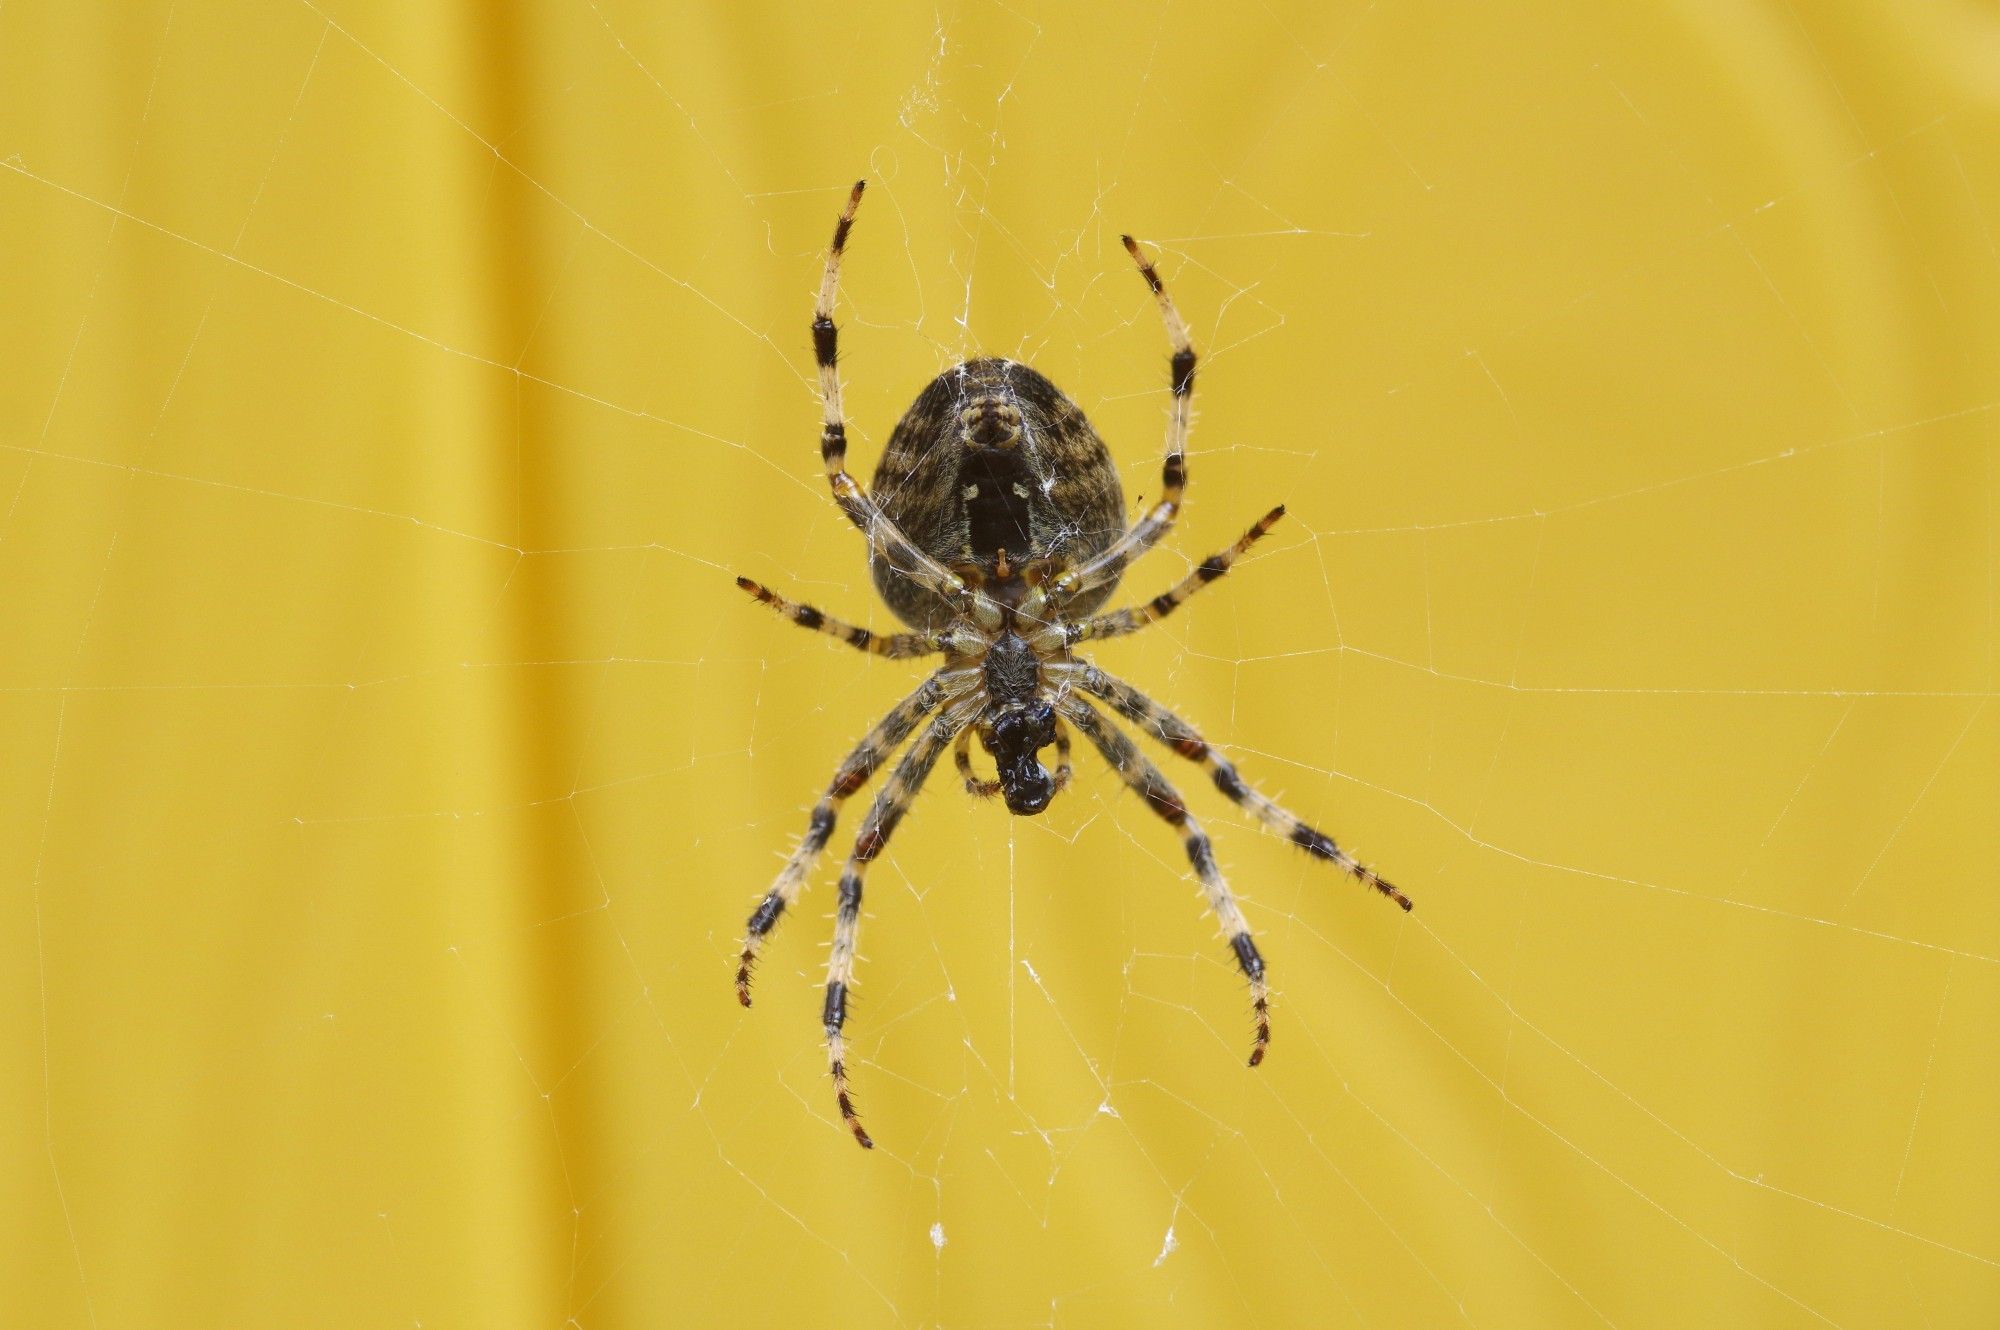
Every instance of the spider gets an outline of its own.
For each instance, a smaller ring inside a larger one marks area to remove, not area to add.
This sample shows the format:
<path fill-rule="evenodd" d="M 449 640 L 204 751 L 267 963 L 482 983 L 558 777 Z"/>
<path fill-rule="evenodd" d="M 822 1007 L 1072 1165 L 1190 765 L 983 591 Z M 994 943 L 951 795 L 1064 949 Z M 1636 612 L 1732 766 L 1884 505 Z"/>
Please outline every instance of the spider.
<path fill-rule="evenodd" d="M 1130 235 L 1121 238 L 1158 305 L 1171 347 L 1170 400 L 1160 498 L 1127 529 L 1119 478 L 1105 446 L 1078 407 L 1045 376 L 1018 361 L 976 357 L 940 374 L 925 387 L 892 432 L 869 493 L 848 473 L 834 311 L 841 262 L 866 182 L 855 183 L 835 228 L 811 325 L 823 410 L 821 454 L 834 499 L 867 540 L 872 578 L 884 602 L 912 630 L 879 636 L 739 576 L 738 587 L 798 624 L 890 660 L 942 655 L 944 663 L 858 741 L 811 812 L 804 836 L 748 919 L 736 981 L 740 1002 L 749 1007 L 751 973 L 765 939 L 798 896 L 833 831 L 839 810 L 915 734 L 863 819 L 841 878 L 822 1014 L 831 1074 L 840 1116 L 863 1148 L 874 1145 L 854 1107 L 843 1043 L 865 877 L 947 746 L 969 794 L 1000 797 L 1013 815 L 1042 812 L 1071 777 L 1069 726 L 1074 726 L 1155 814 L 1175 829 L 1251 991 L 1256 1029 L 1248 1065 L 1262 1062 L 1270 1037 L 1265 964 L 1201 828 L 1167 778 L 1090 699 L 1094 699 L 1206 771 L 1216 788 L 1273 830 L 1408 910 L 1411 900 L 1318 831 L 1254 788 L 1187 721 L 1074 653 L 1081 643 L 1133 633 L 1160 621 L 1229 570 L 1285 513 L 1279 505 L 1175 585 L 1142 605 L 1099 614 L 1125 569 L 1171 530 L 1182 503 L 1196 357 L 1188 328 L 1151 262 Z M 993 780 L 975 774 L 969 747 L 974 734 L 996 767 Z M 1039 756 L 1052 746 L 1055 772 Z"/>

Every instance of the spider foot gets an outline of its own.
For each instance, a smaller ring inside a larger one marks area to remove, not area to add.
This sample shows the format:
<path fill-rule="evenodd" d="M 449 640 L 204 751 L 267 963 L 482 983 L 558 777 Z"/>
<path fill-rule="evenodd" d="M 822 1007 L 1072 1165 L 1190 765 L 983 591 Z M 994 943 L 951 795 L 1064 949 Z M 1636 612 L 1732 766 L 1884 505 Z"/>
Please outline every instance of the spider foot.
<path fill-rule="evenodd" d="M 1257 1067 L 1264 1060 L 1270 1040 L 1270 1026 L 1268 1012 L 1268 1003 L 1266 998 L 1260 991 L 1254 999 L 1255 1027 L 1255 1036 L 1252 1050 L 1246 1063 L 1250 1067 Z"/>
<path fill-rule="evenodd" d="M 1294 819 L 1289 838 L 1297 846 L 1315 857 L 1332 862 L 1364 885 L 1383 894 L 1407 912 L 1413 909 L 1413 902 L 1394 885 L 1383 879 L 1372 869 L 1361 864 L 1337 845 L 1331 837 L 1304 823 Z"/>
<path fill-rule="evenodd" d="M 843 1060 L 836 1058 L 831 1065 L 831 1072 L 835 1086 L 837 1103 L 844 1122 L 862 1148 L 872 1150 L 874 1143 L 859 1119 L 847 1081 Z"/>
<path fill-rule="evenodd" d="M 1158 296 L 1163 290 L 1163 285 L 1151 261 L 1147 259 L 1135 239 L 1130 234 L 1119 236 L 1122 244 L 1139 268 L 1150 289 Z"/>
<path fill-rule="evenodd" d="M 1373 870 L 1364 868 L 1359 875 L 1364 884 L 1382 893 L 1399 906 L 1403 911 L 1408 912 L 1413 909 L 1413 902 L 1397 887 L 1376 875 Z"/>

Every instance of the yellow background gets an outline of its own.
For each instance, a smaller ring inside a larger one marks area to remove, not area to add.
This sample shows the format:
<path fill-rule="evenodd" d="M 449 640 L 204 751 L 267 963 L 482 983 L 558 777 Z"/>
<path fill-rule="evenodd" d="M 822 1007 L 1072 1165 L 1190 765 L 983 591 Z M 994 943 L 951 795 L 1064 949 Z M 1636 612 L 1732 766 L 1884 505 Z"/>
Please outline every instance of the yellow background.
<path fill-rule="evenodd" d="M 815 5 L 756 13 L 620 0 L 414 6 L 346 0 L 10 1 L 0 11 L 0 1177 L 0 1317 L 10 1326 L 1236 1325 L 1966 1327 L 2000 1324 L 2000 738 L 1995 445 L 2000 386 L 2000 21 L 1974 4 Z M 1093 413 L 1136 496 L 1154 493 L 1166 395 L 1161 328 L 1115 237 L 1146 237 L 1206 352 L 1183 527 L 1125 585 L 1149 596 L 1277 500 L 1293 514 L 1255 558 L 1166 626 L 1097 657 L 1199 721 L 1257 777 L 1410 890 L 1408 917 L 1257 831 L 1180 767 L 1274 967 L 1276 1043 L 1250 1073 L 1246 1001 L 1170 835 L 1086 753 L 1076 789 L 1030 822 L 934 782 L 872 878 L 852 1036 L 872 1155 L 838 1129 L 816 1025 L 832 866 L 774 940 L 753 1012 L 730 992 L 740 926 L 844 747 L 918 675 L 790 628 L 729 585 L 739 571 L 881 628 L 859 549 L 819 478 L 807 309 L 842 190 L 870 176 L 842 299 L 848 401 L 862 469 L 925 378 L 975 350 L 1030 358 Z"/>

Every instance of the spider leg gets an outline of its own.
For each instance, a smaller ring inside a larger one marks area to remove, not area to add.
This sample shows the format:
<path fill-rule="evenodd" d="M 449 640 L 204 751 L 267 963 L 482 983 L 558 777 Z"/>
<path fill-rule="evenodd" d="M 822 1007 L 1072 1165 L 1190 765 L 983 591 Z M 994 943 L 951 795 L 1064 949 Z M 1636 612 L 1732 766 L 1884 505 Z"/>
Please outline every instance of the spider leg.
<path fill-rule="evenodd" d="M 1057 766 L 1053 776 L 1052 794 L 1059 793 L 1065 788 L 1072 776 L 1071 745 L 1068 728 L 1059 715 L 1055 727 L 1055 744 L 1057 755 Z"/>
<path fill-rule="evenodd" d="M 940 653 L 944 648 L 941 634 L 904 632 L 882 635 L 829 616 L 810 604 L 791 600 L 748 578 L 739 576 L 735 583 L 753 597 L 802 627 L 835 637 L 855 648 L 875 655 L 894 659 L 918 657 Z"/>
<path fill-rule="evenodd" d="M 765 939 L 800 893 L 812 867 L 832 833 L 840 806 L 864 785 L 923 719 L 951 695 L 945 671 L 938 671 L 892 710 L 856 744 L 840 765 L 826 791 L 811 811 L 806 833 L 748 919 L 736 982 L 740 1002 L 749 1007 L 751 973 Z"/>
<path fill-rule="evenodd" d="M 989 780 L 979 777 L 973 769 L 970 752 L 970 745 L 973 733 L 973 728 L 969 726 L 960 731 L 954 745 L 954 761 L 967 793 L 980 798 L 989 798 L 1000 793 L 1002 786 L 998 780 Z"/>
<path fill-rule="evenodd" d="M 1172 398 L 1166 438 L 1160 497 L 1152 508 L 1107 549 L 1055 579 L 1045 599 L 1059 610 L 1071 598 L 1096 586 L 1116 580 L 1130 563 L 1150 549 L 1175 524 L 1187 479 L 1185 452 L 1191 425 L 1191 401 L 1197 358 L 1188 328 L 1153 266 L 1130 235 L 1121 239 L 1157 301 L 1171 348 L 1170 383 Z"/>
<path fill-rule="evenodd" d="M 1131 686 L 1090 664 L 1077 667 L 1071 677 L 1077 689 L 1108 702 L 1112 708 L 1182 756 L 1205 767 L 1218 790 L 1262 821 L 1267 827 L 1319 859 L 1327 860 L 1366 886 L 1384 895 L 1407 911 L 1413 907 L 1410 898 L 1336 844 L 1333 838 L 1309 825 L 1244 780 L 1234 765 L 1207 743 L 1194 727 Z"/>
<path fill-rule="evenodd" d="M 1254 1067 L 1263 1060 L 1270 1038 L 1265 965 L 1234 896 L 1216 864 L 1210 842 L 1164 775 L 1142 754 L 1132 740 L 1081 698 L 1069 693 L 1057 704 L 1151 811 L 1181 832 L 1187 856 L 1201 881 L 1209 905 L 1224 930 L 1238 965 L 1250 985 L 1257 1031 L 1247 1064 Z"/>
<path fill-rule="evenodd" d="M 840 880 L 835 933 L 828 966 L 823 1017 L 832 1080 L 841 1117 L 862 1147 L 872 1149 L 873 1143 L 863 1127 L 854 1106 L 845 1065 L 843 1035 L 855 956 L 864 878 L 870 865 L 880 854 L 946 746 L 969 721 L 973 713 L 961 707 L 948 709 L 934 718 L 901 759 L 867 811 Z"/>
<path fill-rule="evenodd" d="M 978 776 L 972 766 L 969 750 L 974 728 L 968 726 L 960 731 L 954 747 L 955 764 L 969 794 L 987 799 L 1001 792 L 1002 786 L 998 780 L 987 780 Z M 1067 725 L 1058 716 L 1055 729 L 1055 744 L 1058 759 L 1051 794 L 1060 793 L 1072 777 L 1071 742 Z"/>
<path fill-rule="evenodd" d="M 833 318 L 841 260 L 866 183 L 859 180 L 853 187 L 835 229 L 816 303 L 811 327 L 823 408 L 822 457 L 832 494 L 852 523 L 864 534 L 876 555 L 927 589 L 952 601 L 962 601 L 970 594 L 966 582 L 925 553 L 880 508 L 845 468 L 846 434 L 838 370 L 838 330 Z"/>
<path fill-rule="evenodd" d="M 1098 616 L 1072 626 L 1067 635 L 1068 644 L 1129 634 L 1140 630 L 1168 616 L 1205 586 L 1223 576 L 1235 562 L 1272 528 L 1286 511 L 1280 504 L 1251 527 L 1234 545 L 1209 557 L 1179 583 L 1145 604 Z"/>

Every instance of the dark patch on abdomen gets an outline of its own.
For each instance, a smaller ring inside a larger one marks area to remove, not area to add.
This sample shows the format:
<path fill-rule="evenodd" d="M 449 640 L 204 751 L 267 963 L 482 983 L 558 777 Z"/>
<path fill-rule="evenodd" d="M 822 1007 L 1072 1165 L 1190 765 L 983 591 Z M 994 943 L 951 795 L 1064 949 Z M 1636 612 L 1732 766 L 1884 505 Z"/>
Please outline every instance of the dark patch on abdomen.
<path fill-rule="evenodd" d="M 1019 451 L 971 451 L 959 474 L 959 492 L 967 514 L 969 550 L 976 559 L 991 559 L 998 550 L 1005 549 L 1011 561 L 1024 562 L 1031 554 L 1031 514 L 1034 479 Z M 977 494 L 968 500 L 963 497 L 968 487 L 976 487 Z M 1016 492 L 1016 486 L 1026 490 L 1030 498 Z"/>

